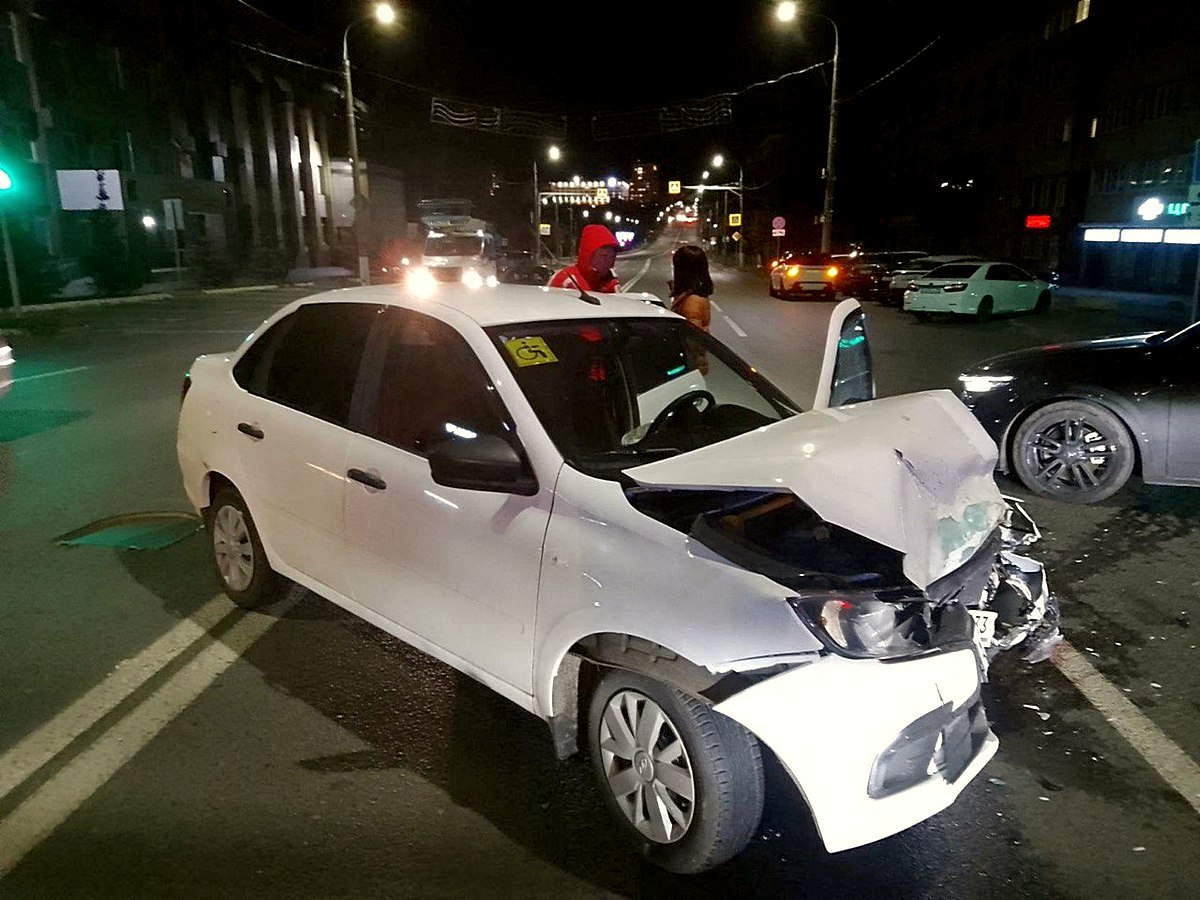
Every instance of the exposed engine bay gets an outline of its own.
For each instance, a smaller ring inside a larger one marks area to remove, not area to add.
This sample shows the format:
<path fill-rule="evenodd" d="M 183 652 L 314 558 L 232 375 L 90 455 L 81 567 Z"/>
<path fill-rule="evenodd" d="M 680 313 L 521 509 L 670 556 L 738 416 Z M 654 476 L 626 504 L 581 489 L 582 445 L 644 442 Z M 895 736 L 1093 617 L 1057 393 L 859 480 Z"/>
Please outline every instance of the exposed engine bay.
<path fill-rule="evenodd" d="M 922 588 L 904 575 L 904 554 L 824 519 L 791 492 L 629 488 L 627 495 L 635 508 L 681 532 L 733 564 L 765 576 L 796 592 L 787 602 L 829 652 L 846 657 L 892 660 L 974 645 L 983 679 L 995 654 L 1023 644 L 1028 662 L 1045 660 L 1059 640 L 1057 602 L 1049 590 L 1042 564 L 1017 552 L 1039 540 L 1041 534 L 1019 500 L 1005 497 L 1006 509 L 1001 521 L 961 565 Z"/>

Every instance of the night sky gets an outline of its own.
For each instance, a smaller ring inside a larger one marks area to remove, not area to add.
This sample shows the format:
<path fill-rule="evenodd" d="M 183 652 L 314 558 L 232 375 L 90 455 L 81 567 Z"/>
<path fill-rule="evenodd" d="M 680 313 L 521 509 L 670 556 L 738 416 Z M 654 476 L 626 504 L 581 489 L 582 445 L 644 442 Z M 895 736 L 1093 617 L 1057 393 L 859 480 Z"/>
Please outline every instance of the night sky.
<path fill-rule="evenodd" d="M 771 132 L 799 131 L 803 136 L 798 154 L 811 154 L 814 169 L 822 157 L 828 98 L 828 68 L 751 91 L 730 125 L 619 141 L 593 141 L 589 117 L 600 112 L 636 110 L 742 88 L 831 57 L 833 31 L 823 18 L 806 16 L 784 28 L 774 19 L 774 3 L 766 0 L 700 5 L 649 3 L 555 5 L 411 0 L 397 3 L 401 21 L 389 31 L 367 23 L 351 33 L 356 92 L 370 107 L 364 154 L 407 168 L 416 180 L 451 181 L 457 176 L 479 178 L 481 170 L 498 169 L 501 178 L 527 179 L 530 161 L 548 141 L 496 137 L 428 124 L 429 100 L 435 95 L 571 117 L 562 174 L 627 174 L 635 159 L 655 160 L 683 179 L 694 179 L 714 151 L 745 155 Z M 937 37 L 936 53 L 951 42 L 960 47 L 982 28 L 992 32 L 1030 0 L 1019 0 L 963 15 L 963 5 L 941 0 L 928 2 L 817 0 L 807 8 L 833 16 L 841 31 L 840 94 L 844 97 L 870 84 Z M 356 17 L 368 14 L 372 4 L 351 0 L 252 0 L 252 6 L 279 21 L 249 13 L 247 21 L 261 20 L 264 28 L 246 33 L 252 43 L 337 68 L 342 29 Z M 244 8 L 241 0 L 220 0 Z M 406 84 L 374 77 L 373 72 Z"/>

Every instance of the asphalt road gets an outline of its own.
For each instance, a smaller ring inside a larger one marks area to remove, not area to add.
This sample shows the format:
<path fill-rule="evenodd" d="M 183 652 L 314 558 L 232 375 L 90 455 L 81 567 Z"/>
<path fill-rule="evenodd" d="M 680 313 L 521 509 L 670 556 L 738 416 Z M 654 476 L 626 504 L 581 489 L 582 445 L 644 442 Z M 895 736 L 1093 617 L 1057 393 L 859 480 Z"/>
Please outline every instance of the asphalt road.
<path fill-rule="evenodd" d="M 989 715 L 1002 744 L 997 758 L 948 811 L 895 837 L 835 856 L 824 853 L 798 798 L 777 771 L 762 828 L 746 855 L 714 873 L 686 880 L 647 867 L 613 836 L 583 760 L 555 761 L 545 725 L 483 688 L 303 590 L 264 614 L 242 614 L 219 598 L 200 533 L 157 551 L 60 546 L 55 538 L 108 516 L 187 510 L 174 459 L 174 428 L 182 374 L 195 354 L 234 347 L 260 320 L 303 289 L 175 298 L 29 318 L 14 338 L 18 382 L 0 406 L 0 859 L 0 897 L 712 896 L 783 897 L 1167 897 L 1191 895 L 1200 881 L 1200 815 L 1120 732 L 1052 665 L 1001 659 L 985 692 Z M 1136 485 L 1104 504 L 1083 509 L 1034 500 L 1029 504 L 1047 536 L 1035 552 L 1048 562 L 1070 642 L 1166 738 L 1200 759 L 1200 639 L 1188 625 L 1200 617 L 1200 492 Z M 893 310 L 867 305 L 880 394 L 950 386 L 964 365 L 989 354 L 1029 344 L 1152 328 L 1156 314 L 1133 317 L 1083 303 L 1040 318 L 1001 319 L 987 324 L 918 323 Z M 770 300 L 763 277 L 716 269 L 714 332 L 803 402 L 811 396 L 828 304 Z M 666 293 L 670 241 L 619 262 L 620 275 L 638 289 Z"/>

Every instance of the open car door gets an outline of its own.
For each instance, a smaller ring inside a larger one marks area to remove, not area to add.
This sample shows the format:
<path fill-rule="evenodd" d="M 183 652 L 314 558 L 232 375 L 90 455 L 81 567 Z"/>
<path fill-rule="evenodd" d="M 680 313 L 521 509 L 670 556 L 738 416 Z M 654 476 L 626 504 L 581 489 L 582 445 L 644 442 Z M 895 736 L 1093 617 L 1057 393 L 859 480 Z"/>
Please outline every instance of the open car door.
<path fill-rule="evenodd" d="M 845 299 L 832 310 L 828 327 L 821 372 L 812 408 L 818 410 L 832 408 L 875 399 L 875 386 L 871 356 L 866 327 L 866 316 L 857 300 Z"/>

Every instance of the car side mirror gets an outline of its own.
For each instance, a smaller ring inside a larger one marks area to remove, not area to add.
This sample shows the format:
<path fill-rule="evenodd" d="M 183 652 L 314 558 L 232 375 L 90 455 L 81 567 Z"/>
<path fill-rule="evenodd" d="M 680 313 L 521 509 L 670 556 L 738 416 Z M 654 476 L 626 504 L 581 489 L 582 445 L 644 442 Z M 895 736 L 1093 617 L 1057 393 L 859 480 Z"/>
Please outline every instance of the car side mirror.
<path fill-rule="evenodd" d="M 507 441 L 492 435 L 480 435 L 470 440 L 449 440 L 440 444 L 431 451 L 428 457 L 432 479 L 440 485 L 464 489 L 518 494 L 528 496 L 535 494 L 538 488 L 536 479 L 529 471 L 524 461 Z"/>

